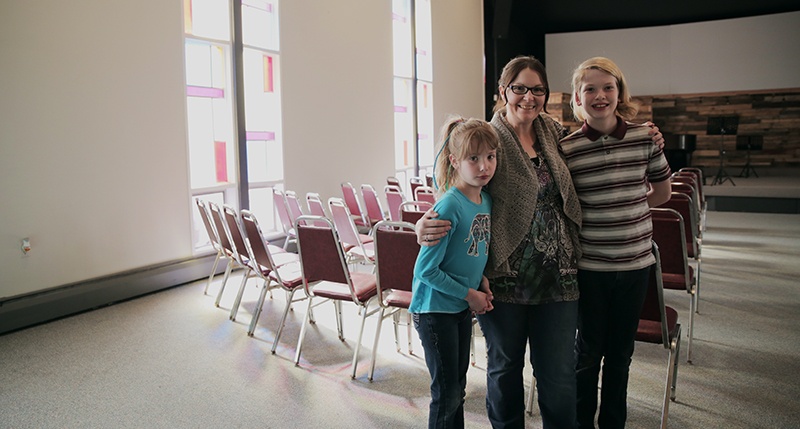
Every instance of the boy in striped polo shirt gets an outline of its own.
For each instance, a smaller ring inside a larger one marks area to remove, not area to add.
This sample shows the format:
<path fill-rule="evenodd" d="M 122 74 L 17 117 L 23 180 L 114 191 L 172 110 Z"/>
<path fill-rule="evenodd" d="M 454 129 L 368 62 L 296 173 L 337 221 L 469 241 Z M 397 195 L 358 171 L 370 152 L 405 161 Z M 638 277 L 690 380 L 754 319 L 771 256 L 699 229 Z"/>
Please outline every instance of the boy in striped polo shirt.
<path fill-rule="evenodd" d="M 579 428 L 594 428 L 594 419 L 597 408 L 597 388 L 601 362 L 603 375 L 598 423 L 600 428 L 623 428 L 625 424 L 628 376 L 640 312 L 646 293 L 650 269 L 655 261 L 651 253 L 652 226 L 649 209 L 667 201 L 670 196 L 670 169 L 660 147 L 652 144 L 648 126 L 626 122 L 635 117 L 639 107 L 632 102 L 625 79 L 620 69 L 608 58 L 596 57 L 583 62 L 573 73 L 573 96 L 571 102 L 575 116 L 584 123 L 581 129 L 561 140 L 561 150 L 567 162 L 583 212 L 583 222 L 580 234 L 583 255 L 579 263 L 578 281 L 580 290 L 578 335 L 576 343 L 577 415 Z"/>

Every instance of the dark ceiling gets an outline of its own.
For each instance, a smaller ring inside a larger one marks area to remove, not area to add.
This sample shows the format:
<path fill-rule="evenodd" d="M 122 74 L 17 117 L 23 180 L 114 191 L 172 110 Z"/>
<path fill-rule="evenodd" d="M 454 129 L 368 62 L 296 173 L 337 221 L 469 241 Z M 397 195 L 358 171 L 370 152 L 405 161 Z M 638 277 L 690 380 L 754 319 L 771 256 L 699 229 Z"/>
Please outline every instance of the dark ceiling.
<path fill-rule="evenodd" d="M 593 0 L 495 0 L 496 6 L 506 7 L 502 3 L 511 3 L 510 24 L 526 33 L 525 28 L 538 32 L 553 33 L 643 27 L 669 25 L 772 14 L 800 10 L 800 0 L 688 0 L 617 0 L 611 1 Z"/>

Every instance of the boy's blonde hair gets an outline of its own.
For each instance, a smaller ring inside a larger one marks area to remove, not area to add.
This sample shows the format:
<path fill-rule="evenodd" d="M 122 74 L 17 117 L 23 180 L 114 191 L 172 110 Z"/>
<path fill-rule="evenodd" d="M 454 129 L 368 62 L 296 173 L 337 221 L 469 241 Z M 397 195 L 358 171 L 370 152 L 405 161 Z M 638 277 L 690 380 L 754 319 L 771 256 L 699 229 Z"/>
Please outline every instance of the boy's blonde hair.
<path fill-rule="evenodd" d="M 593 57 L 583 62 L 574 70 L 572 80 L 572 96 L 570 102 L 573 112 L 574 117 L 579 121 L 584 121 L 586 116 L 583 107 L 577 105 L 575 99 L 580 90 L 584 78 L 589 70 L 599 70 L 608 74 L 615 78 L 619 91 L 619 99 L 615 114 L 626 120 L 632 120 L 637 114 L 639 107 L 638 103 L 632 100 L 626 80 L 620 68 L 610 59 L 603 57 Z"/>
<path fill-rule="evenodd" d="M 448 189 L 456 184 L 458 179 L 455 170 L 451 165 L 449 158 L 451 154 L 458 160 L 465 159 L 471 154 L 487 149 L 496 151 L 499 146 L 499 139 L 494 127 L 484 120 L 473 118 L 468 119 L 458 116 L 450 116 L 442 127 L 440 139 L 440 148 L 435 162 L 434 171 L 436 189 L 438 195 L 444 194 Z"/>

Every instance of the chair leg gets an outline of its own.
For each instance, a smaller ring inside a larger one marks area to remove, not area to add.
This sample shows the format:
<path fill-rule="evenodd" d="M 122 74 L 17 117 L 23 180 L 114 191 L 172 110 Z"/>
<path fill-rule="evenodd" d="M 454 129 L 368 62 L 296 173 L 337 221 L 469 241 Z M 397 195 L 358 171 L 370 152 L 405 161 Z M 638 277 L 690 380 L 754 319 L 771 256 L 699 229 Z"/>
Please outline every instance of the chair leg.
<path fill-rule="evenodd" d="M 229 317 L 230 320 L 235 321 L 236 316 L 239 308 L 250 272 L 249 269 L 244 272 L 242 281 L 231 309 Z"/>
<path fill-rule="evenodd" d="M 393 325 L 394 335 L 396 350 L 398 353 L 402 350 L 399 345 L 399 328 L 398 326 L 400 322 L 400 310 L 396 310 L 392 312 L 393 321 Z"/>
<path fill-rule="evenodd" d="M 223 292 L 232 270 L 235 260 L 231 259 L 228 264 L 227 264 L 222 283 L 218 292 L 217 297 L 215 301 L 215 306 L 218 307 L 220 306 L 220 303 Z"/>
<path fill-rule="evenodd" d="M 296 353 L 295 360 L 295 366 L 299 366 L 299 362 L 301 355 L 302 345 L 308 324 L 313 301 L 313 297 L 309 297 L 306 315 L 304 318 L 303 323 L 300 334 L 298 340 Z"/>
<path fill-rule="evenodd" d="M 411 313 L 406 313 L 407 315 L 407 334 L 408 350 L 410 355 L 413 355 L 412 340 L 412 318 Z"/>
<path fill-rule="evenodd" d="M 275 354 L 278 343 L 284 327 L 286 318 L 291 307 L 293 301 L 293 297 L 295 290 L 290 290 L 292 291 L 288 292 L 287 301 L 283 314 L 281 318 L 277 332 L 274 339 L 271 351 L 272 354 Z"/>
<path fill-rule="evenodd" d="M 693 334 L 695 311 L 697 304 L 697 299 L 696 290 L 692 293 L 690 293 L 689 323 L 687 337 L 688 337 L 687 354 L 687 362 L 690 363 L 692 362 L 692 354 Z"/>
<path fill-rule="evenodd" d="M 475 348 L 475 326 L 477 321 L 478 320 L 473 317 L 472 322 L 471 332 L 470 345 L 470 351 L 471 365 L 474 366 L 476 365 Z"/>
<path fill-rule="evenodd" d="M 676 357 L 679 356 L 680 351 L 681 339 L 680 334 L 681 328 L 679 323 L 677 327 L 678 334 L 673 341 L 675 349 L 675 357 L 672 367 L 672 373 L 673 371 L 670 398 L 674 402 L 676 398 L 676 386 L 678 374 L 679 364 L 679 359 Z"/>
<path fill-rule="evenodd" d="M 697 271 L 696 279 L 695 294 L 696 296 L 695 313 L 699 313 L 699 304 L 700 282 L 700 269 L 701 263 L 700 258 L 697 259 L 696 268 L 696 273 Z"/>
<path fill-rule="evenodd" d="M 372 313 L 368 312 L 369 301 L 367 301 L 363 307 L 361 327 L 360 326 L 357 342 L 355 346 L 354 354 L 352 364 L 353 370 L 351 376 L 351 380 L 356 378 L 357 365 L 358 361 L 358 356 L 360 349 L 363 333 L 364 328 L 367 317 Z"/>
<path fill-rule="evenodd" d="M 341 308 L 341 301 L 337 300 L 333 301 L 335 308 L 335 314 L 336 320 L 339 339 L 341 341 L 345 341 L 343 333 L 343 324 Z"/>
<path fill-rule="evenodd" d="M 536 386 L 536 381 L 535 376 L 532 380 L 527 400 L 526 408 L 526 412 L 529 416 L 533 414 L 533 409 L 534 401 Z"/>
<path fill-rule="evenodd" d="M 369 372 L 368 379 L 370 382 L 373 381 L 374 372 L 376 361 L 377 349 L 378 347 L 382 324 L 385 314 L 385 308 L 381 307 L 378 319 L 376 332 L 373 344 L 371 360 L 371 364 Z M 395 325 L 395 333 L 397 333 L 396 324 Z M 397 344 L 397 337 L 395 337 L 395 341 Z"/>
<path fill-rule="evenodd" d="M 264 285 L 258 299 L 254 313 L 247 332 L 247 336 L 253 336 L 258 320 L 262 311 L 263 304 L 265 300 L 267 292 L 269 289 L 267 280 Z"/>
<path fill-rule="evenodd" d="M 213 266 L 206 285 L 204 289 L 204 295 L 208 295 L 208 290 L 213 280 L 217 267 L 222 255 L 222 251 L 218 251 L 214 261 Z"/>

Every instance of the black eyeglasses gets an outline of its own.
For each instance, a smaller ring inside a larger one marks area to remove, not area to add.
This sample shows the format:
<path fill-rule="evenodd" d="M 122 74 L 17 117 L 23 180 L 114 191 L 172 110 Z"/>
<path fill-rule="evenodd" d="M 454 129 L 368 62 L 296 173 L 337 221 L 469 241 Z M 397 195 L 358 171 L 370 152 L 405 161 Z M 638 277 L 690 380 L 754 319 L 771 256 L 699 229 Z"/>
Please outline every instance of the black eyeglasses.
<path fill-rule="evenodd" d="M 525 95 L 529 91 L 535 96 L 542 96 L 546 94 L 547 88 L 543 86 L 529 87 L 522 85 L 510 85 L 509 87 L 514 94 L 521 95 Z"/>

